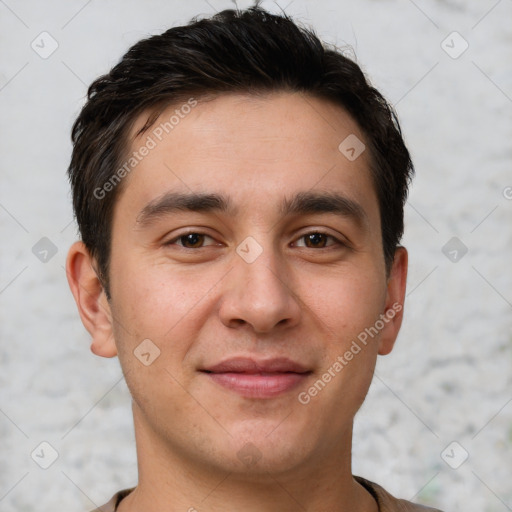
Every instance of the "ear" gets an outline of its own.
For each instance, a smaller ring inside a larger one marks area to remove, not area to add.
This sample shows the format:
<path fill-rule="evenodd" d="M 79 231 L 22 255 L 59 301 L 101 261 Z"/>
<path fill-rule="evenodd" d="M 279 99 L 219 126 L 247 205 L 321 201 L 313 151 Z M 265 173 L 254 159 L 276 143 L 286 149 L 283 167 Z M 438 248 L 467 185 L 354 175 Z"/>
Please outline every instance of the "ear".
<path fill-rule="evenodd" d="M 390 272 L 388 279 L 386 301 L 384 315 L 385 326 L 381 332 L 379 343 L 379 355 L 387 355 L 392 350 L 400 329 L 402 322 L 406 288 L 406 283 L 408 263 L 408 255 L 407 250 L 403 247 L 398 247 L 395 252 L 394 260 Z"/>
<path fill-rule="evenodd" d="M 77 305 L 80 316 L 83 324 L 92 337 L 91 350 L 94 354 L 105 357 L 114 357 L 117 353 L 112 327 L 112 317 L 111 310 L 102 285 L 98 277 L 93 265 L 95 263 L 88 250 L 82 242 L 75 242 L 69 250 L 66 265 L 66 272 L 69 285 Z"/>

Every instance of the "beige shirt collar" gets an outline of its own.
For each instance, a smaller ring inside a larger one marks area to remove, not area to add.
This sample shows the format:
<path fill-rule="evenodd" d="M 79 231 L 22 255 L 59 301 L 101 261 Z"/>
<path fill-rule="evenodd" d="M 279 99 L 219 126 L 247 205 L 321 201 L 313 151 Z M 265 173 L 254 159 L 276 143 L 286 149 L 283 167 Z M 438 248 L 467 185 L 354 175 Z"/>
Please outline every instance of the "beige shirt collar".
<path fill-rule="evenodd" d="M 441 512 L 443 511 L 412 503 L 405 500 L 395 498 L 381 487 L 381 486 L 358 476 L 354 476 L 357 482 L 359 483 L 369 491 L 378 503 L 379 512 Z M 108 503 L 91 512 L 115 512 L 120 501 L 130 493 L 134 489 L 127 489 L 116 493 Z"/>

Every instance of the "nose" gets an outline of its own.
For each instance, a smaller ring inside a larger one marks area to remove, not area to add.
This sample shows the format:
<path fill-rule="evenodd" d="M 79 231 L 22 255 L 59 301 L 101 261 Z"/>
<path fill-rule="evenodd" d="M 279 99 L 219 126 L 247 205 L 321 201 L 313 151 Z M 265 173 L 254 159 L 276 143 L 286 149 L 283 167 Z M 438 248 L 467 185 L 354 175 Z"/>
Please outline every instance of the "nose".
<path fill-rule="evenodd" d="M 223 324 L 231 328 L 237 328 L 248 325 L 255 333 L 268 333 L 277 328 L 284 329 L 292 327 L 298 324 L 301 312 L 300 301 L 296 293 L 291 274 L 285 263 L 270 249 L 264 249 L 254 261 L 250 262 L 237 254 L 234 255 L 234 267 L 228 274 L 223 283 L 223 291 L 219 313 Z"/>

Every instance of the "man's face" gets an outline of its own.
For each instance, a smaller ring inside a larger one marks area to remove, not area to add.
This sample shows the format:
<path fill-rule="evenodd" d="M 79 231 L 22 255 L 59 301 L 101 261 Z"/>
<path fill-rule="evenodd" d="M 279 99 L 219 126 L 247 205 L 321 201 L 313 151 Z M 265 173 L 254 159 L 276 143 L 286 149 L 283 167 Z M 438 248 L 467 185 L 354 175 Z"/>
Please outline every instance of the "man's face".
<path fill-rule="evenodd" d="M 347 449 L 353 417 L 364 399 L 371 380 L 377 353 L 389 351 L 397 332 L 387 324 L 348 361 L 343 356 L 366 328 L 372 327 L 392 304 L 384 264 L 378 204 L 370 173 L 367 150 L 352 161 L 337 148 L 351 134 L 365 140 L 357 125 L 340 107 L 311 97 L 285 93 L 263 96 L 225 95 L 208 102 L 200 102 L 167 133 L 154 130 L 180 106 L 173 105 L 151 128 L 133 142 L 132 152 L 148 142 L 149 135 L 156 144 L 124 180 L 113 216 L 110 270 L 111 311 L 115 344 L 133 399 L 137 427 L 175 454 L 200 462 L 206 467 L 240 471 L 283 471 L 332 456 L 333 451 Z M 202 209 L 173 208 L 177 194 L 217 195 L 227 203 L 223 209 L 216 198 L 201 201 Z M 206 370 L 235 358 L 246 360 L 212 373 Z M 330 367 L 332 379 L 309 392 Z M 346 360 L 341 370 L 333 369 L 340 356 Z M 321 201 L 323 194 L 342 201 Z M 298 366 L 276 361 L 283 357 Z M 141 116 L 133 133 L 145 122 Z"/>

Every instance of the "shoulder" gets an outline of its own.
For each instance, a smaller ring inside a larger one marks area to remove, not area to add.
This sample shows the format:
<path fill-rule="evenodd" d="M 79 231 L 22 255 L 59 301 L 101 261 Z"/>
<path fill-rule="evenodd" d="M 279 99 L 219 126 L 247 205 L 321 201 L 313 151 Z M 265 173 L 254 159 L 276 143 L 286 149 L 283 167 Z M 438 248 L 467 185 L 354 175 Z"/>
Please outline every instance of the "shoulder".
<path fill-rule="evenodd" d="M 113 496 L 109 502 L 102 506 L 95 509 L 90 512 L 115 512 L 120 501 L 134 490 L 132 489 L 127 489 L 120 491 Z"/>
<path fill-rule="evenodd" d="M 380 512 L 443 512 L 438 509 L 428 507 L 410 502 L 410 501 L 395 498 L 379 485 L 375 483 L 358 476 L 354 476 L 355 480 L 368 490 L 374 497 L 378 503 Z"/>
<path fill-rule="evenodd" d="M 410 502 L 405 500 L 395 498 L 379 485 L 375 483 L 358 476 L 354 476 L 355 480 L 368 490 L 374 497 L 378 503 L 380 512 L 442 512 L 441 510 L 428 507 Z M 90 512 L 115 512 L 120 501 L 130 493 L 134 489 L 126 489 L 115 494 L 108 503 Z"/>

